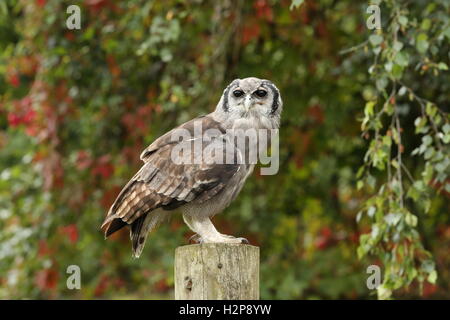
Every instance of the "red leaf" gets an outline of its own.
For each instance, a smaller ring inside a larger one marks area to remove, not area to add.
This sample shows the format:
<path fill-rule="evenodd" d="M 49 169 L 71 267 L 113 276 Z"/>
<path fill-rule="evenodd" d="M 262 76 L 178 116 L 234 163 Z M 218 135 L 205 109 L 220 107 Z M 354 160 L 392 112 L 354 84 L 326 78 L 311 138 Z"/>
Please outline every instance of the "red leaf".
<path fill-rule="evenodd" d="M 56 288 L 58 281 L 58 274 L 55 270 L 51 269 L 45 269 L 37 272 L 35 276 L 35 283 L 38 288 L 42 290 L 53 290 Z"/>
<path fill-rule="evenodd" d="M 59 232 L 62 234 L 66 235 L 70 242 L 72 243 L 76 243 L 78 239 L 78 230 L 76 225 L 74 224 L 72 224 L 67 226 L 61 227 L 59 227 Z"/>
<path fill-rule="evenodd" d="M 273 21 L 273 13 L 272 9 L 268 3 L 267 0 L 258 0 L 254 2 L 254 8 L 256 9 L 257 13 L 257 17 L 268 21 L 270 22 Z"/>
<path fill-rule="evenodd" d="M 101 10 L 101 9 L 112 5 L 109 2 L 109 0 L 85 0 L 85 4 L 93 11 L 94 14 L 97 11 Z"/>
<path fill-rule="evenodd" d="M 22 122 L 22 121 L 21 117 L 16 114 L 12 113 L 8 113 L 8 115 L 7 117 L 9 125 L 13 127 L 20 125 Z"/>
<path fill-rule="evenodd" d="M 323 227 L 320 231 L 320 235 L 316 238 L 314 242 L 314 246 L 319 250 L 323 250 L 336 243 L 335 242 L 334 236 L 330 228 L 328 227 Z"/>
<path fill-rule="evenodd" d="M 67 40 L 72 41 L 75 39 L 75 35 L 74 32 L 66 32 L 64 35 L 64 36 Z"/>
<path fill-rule="evenodd" d="M 40 240 L 38 246 L 38 256 L 44 256 L 49 255 L 53 252 L 52 251 L 48 246 L 47 242 L 43 240 Z"/>
<path fill-rule="evenodd" d="M 330 228 L 328 227 L 323 227 L 320 232 L 326 239 L 330 239 L 332 236 L 332 232 Z"/>
<path fill-rule="evenodd" d="M 32 123 L 36 117 L 36 112 L 32 109 L 30 109 L 24 114 L 23 119 L 23 123 L 26 125 Z"/>
<path fill-rule="evenodd" d="M 106 179 L 112 175 L 114 169 L 112 165 L 110 164 L 105 164 L 103 165 L 97 165 L 97 166 L 93 168 L 92 172 L 94 175 L 101 176 L 105 179 Z"/>
<path fill-rule="evenodd" d="M 328 240 L 323 237 L 317 237 L 319 238 L 315 239 L 314 244 L 315 248 L 319 250 L 323 250 L 327 248 L 328 246 Z"/>
<path fill-rule="evenodd" d="M 110 72 L 115 78 L 120 76 L 121 70 L 119 66 L 116 61 L 115 57 L 111 55 L 108 55 L 107 57 L 107 61 Z"/>
<path fill-rule="evenodd" d="M 423 292 L 423 296 L 426 298 L 432 295 L 436 292 L 438 288 L 437 285 L 432 284 L 428 282 L 426 282 L 424 283 Z"/>
<path fill-rule="evenodd" d="M 244 45 L 251 41 L 252 40 L 259 37 L 260 33 L 260 27 L 258 23 L 254 22 L 253 24 L 244 26 L 242 32 L 242 40 L 241 40 Z"/>
<path fill-rule="evenodd" d="M 18 87 L 20 84 L 20 79 L 19 75 L 15 72 L 7 76 L 7 82 L 13 86 L 14 87 Z"/>
<path fill-rule="evenodd" d="M 154 287 L 156 292 L 165 292 L 169 290 L 170 288 L 167 284 L 167 282 L 165 278 L 162 279 L 155 283 L 155 287 Z"/>
<path fill-rule="evenodd" d="M 92 170 L 92 174 L 98 176 L 100 176 L 106 179 L 112 175 L 114 171 L 114 167 L 110 162 L 110 156 L 108 155 L 104 155 L 97 160 L 97 163 Z"/>
<path fill-rule="evenodd" d="M 109 277 L 105 275 L 104 274 L 101 278 L 94 291 L 94 295 L 98 297 L 99 296 L 103 295 L 109 285 L 110 281 Z"/>

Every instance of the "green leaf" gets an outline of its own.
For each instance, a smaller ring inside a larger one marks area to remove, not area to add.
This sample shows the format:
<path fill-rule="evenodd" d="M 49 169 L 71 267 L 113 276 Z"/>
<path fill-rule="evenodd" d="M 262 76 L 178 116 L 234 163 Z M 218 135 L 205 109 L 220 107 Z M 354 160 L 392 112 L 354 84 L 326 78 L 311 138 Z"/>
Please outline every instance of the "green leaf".
<path fill-rule="evenodd" d="M 449 26 L 444 30 L 443 30 L 442 34 L 445 35 L 450 41 L 450 26 Z"/>
<path fill-rule="evenodd" d="M 292 0 L 291 4 L 289 8 L 291 10 L 295 9 L 301 6 L 304 2 L 304 0 Z"/>
<path fill-rule="evenodd" d="M 388 85 L 388 81 L 387 77 L 382 77 L 376 80 L 376 86 L 379 91 L 380 91 L 384 90 L 387 86 Z"/>
<path fill-rule="evenodd" d="M 374 224 L 372 227 L 371 234 L 371 238 L 375 240 L 377 239 L 380 234 L 380 229 L 378 225 L 379 224 Z"/>
<path fill-rule="evenodd" d="M 429 14 L 434 11 L 437 5 L 436 3 L 432 2 L 430 2 L 427 6 L 425 10 L 425 13 L 428 14 Z"/>
<path fill-rule="evenodd" d="M 370 175 L 368 175 L 367 178 L 367 184 L 368 184 L 370 188 L 374 189 L 376 182 L 376 178 L 374 176 Z"/>
<path fill-rule="evenodd" d="M 437 279 L 437 272 L 438 271 L 434 270 L 429 274 L 427 279 L 429 283 L 435 284 Z"/>
<path fill-rule="evenodd" d="M 359 259 L 363 258 L 365 256 L 367 252 L 363 246 L 359 246 L 357 249 L 357 255 Z"/>
<path fill-rule="evenodd" d="M 384 218 L 384 219 L 388 225 L 393 226 L 394 226 L 400 221 L 402 214 L 400 213 L 388 213 Z"/>
<path fill-rule="evenodd" d="M 417 36 L 416 41 L 416 47 L 419 52 L 423 54 L 428 50 L 429 46 L 428 38 L 427 34 L 423 33 L 421 33 Z"/>
<path fill-rule="evenodd" d="M 419 200 L 420 194 L 417 189 L 413 186 L 412 186 L 408 189 L 407 196 L 408 197 L 414 200 L 415 201 Z"/>
<path fill-rule="evenodd" d="M 450 183 L 446 183 L 445 186 L 445 191 L 449 193 L 450 193 Z"/>
<path fill-rule="evenodd" d="M 370 43 L 375 47 L 379 45 L 383 42 L 383 36 L 375 34 L 374 34 L 369 37 L 369 39 Z"/>
<path fill-rule="evenodd" d="M 415 133 L 425 133 L 428 131 L 428 127 L 427 130 L 425 126 L 427 123 L 427 118 L 425 117 L 420 117 L 416 118 L 416 119 L 414 123 L 416 128 L 415 131 Z"/>
<path fill-rule="evenodd" d="M 403 86 L 399 89 L 398 93 L 401 97 L 402 96 L 407 92 L 407 88 L 404 86 Z"/>
<path fill-rule="evenodd" d="M 431 145 L 432 141 L 433 141 L 431 136 L 429 135 L 424 135 L 426 136 L 422 137 L 422 143 L 426 146 L 427 146 Z"/>
<path fill-rule="evenodd" d="M 406 26 L 408 22 L 408 18 L 405 16 L 399 16 L 398 20 L 401 26 L 402 25 L 404 27 Z"/>
<path fill-rule="evenodd" d="M 443 70 L 448 70 L 448 67 L 446 63 L 442 62 L 441 61 L 438 65 L 438 69 Z"/>
<path fill-rule="evenodd" d="M 400 79 L 402 76 L 404 68 L 401 66 L 397 64 L 395 64 L 392 69 L 392 76 L 396 79 Z"/>
<path fill-rule="evenodd" d="M 414 215 L 408 212 L 405 217 L 405 222 L 409 225 L 413 227 L 415 227 L 417 224 L 418 220 L 417 216 Z"/>
<path fill-rule="evenodd" d="M 446 134 L 450 133 L 450 124 L 446 123 L 442 128 L 444 133 Z"/>
<path fill-rule="evenodd" d="M 390 299 L 392 295 L 392 291 L 390 289 L 386 288 L 385 284 L 381 284 L 383 285 L 378 286 L 377 291 L 378 299 L 382 300 L 386 300 Z"/>
<path fill-rule="evenodd" d="M 357 214 L 356 218 L 356 222 L 359 223 L 363 214 L 363 211 L 359 211 Z"/>
<path fill-rule="evenodd" d="M 432 158 L 435 153 L 435 152 L 434 148 L 430 147 L 429 149 L 428 147 L 424 155 L 425 160 L 430 160 L 428 159 Z"/>
<path fill-rule="evenodd" d="M 421 267 L 425 272 L 430 273 L 435 270 L 435 264 L 433 260 L 427 259 L 422 262 Z"/>
<path fill-rule="evenodd" d="M 0 4 L 0 14 L 4 16 L 6 16 L 8 13 L 8 9 L 7 2 L 5 1 L 1 1 Z"/>
<path fill-rule="evenodd" d="M 362 189 L 364 185 L 363 181 L 359 180 L 357 182 L 357 190 L 361 190 Z"/>
<path fill-rule="evenodd" d="M 394 62 L 403 67 L 406 67 L 408 64 L 409 60 L 409 56 L 405 53 L 399 52 L 395 57 Z"/>
<path fill-rule="evenodd" d="M 365 106 L 365 110 L 364 111 L 366 116 L 370 117 L 371 116 L 374 114 L 374 106 L 376 105 L 376 101 L 368 101 Z"/>
<path fill-rule="evenodd" d="M 434 168 L 433 166 L 428 163 L 427 164 L 423 172 L 422 173 L 423 180 L 425 184 L 428 184 L 431 180 L 433 176 Z M 425 186 L 422 184 L 420 187 L 422 191 L 425 190 Z M 419 183 L 417 180 L 416 183 Z"/>
<path fill-rule="evenodd" d="M 372 206 L 368 209 L 367 213 L 369 217 L 373 217 L 375 213 L 376 209 L 374 206 Z"/>
<path fill-rule="evenodd" d="M 168 62 L 172 60 L 173 56 L 171 52 L 168 48 L 163 48 L 160 52 L 161 60 L 165 62 Z"/>
<path fill-rule="evenodd" d="M 443 136 L 445 137 L 442 137 L 442 141 L 446 144 L 450 143 L 450 134 L 446 134 L 446 135 Z"/>
<path fill-rule="evenodd" d="M 421 29 L 426 30 L 430 29 L 431 25 L 431 20 L 427 18 L 428 19 L 424 19 L 421 24 Z"/>
<path fill-rule="evenodd" d="M 393 49 L 398 52 L 403 48 L 403 43 L 398 41 L 395 41 L 393 45 Z"/>
<path fill-rule="evenodd" d="M 429 101 L 426 105 L 426 114 L 431 117 L 435 117 L 434 116 L 437 112 L 437 108 L 431 103 Z"/>
<path fill-rule="evenodd" d="M 443 161 L 435 164 L 435 168 L 437 172 L 439 172 L 444 173 L 446 170 L 448 166 L 448 163 L 449 161 L 447 157 L 446 160 Z"/>
<path fill-rule="evenodd" d="M 385 63 L 384 66 L 385 70 L 389 72 L 391 72 L 393 68 L 393 63 L 390 61 L 389 61 Z"/>

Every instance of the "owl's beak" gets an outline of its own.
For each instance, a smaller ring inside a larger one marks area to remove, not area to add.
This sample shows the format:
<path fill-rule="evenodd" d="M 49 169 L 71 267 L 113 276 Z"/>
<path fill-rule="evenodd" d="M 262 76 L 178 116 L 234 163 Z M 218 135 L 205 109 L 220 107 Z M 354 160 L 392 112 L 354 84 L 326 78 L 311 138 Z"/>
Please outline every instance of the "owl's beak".
<path fill-rule="evenodd" d="M 250 108 L 253 104 L 252 97 L 249 95 L 248 94 L 245 98 L 244 102 L 244 106 L 247 112 Z"/>

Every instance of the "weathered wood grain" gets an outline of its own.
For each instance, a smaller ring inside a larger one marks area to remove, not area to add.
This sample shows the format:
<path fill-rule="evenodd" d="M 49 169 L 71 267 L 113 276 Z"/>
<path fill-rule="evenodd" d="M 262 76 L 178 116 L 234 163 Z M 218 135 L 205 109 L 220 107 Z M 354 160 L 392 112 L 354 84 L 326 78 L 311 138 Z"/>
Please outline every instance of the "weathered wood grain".
<path fill-rule="evenodd" d="M 255 300 L 259 299 L 259 247 L 243 244 L 208 243 L 210 244 L 199 244 L 183 246 L 176 249 L 175 256 L 175 300 L 241 300 L 246 299 Z"/>

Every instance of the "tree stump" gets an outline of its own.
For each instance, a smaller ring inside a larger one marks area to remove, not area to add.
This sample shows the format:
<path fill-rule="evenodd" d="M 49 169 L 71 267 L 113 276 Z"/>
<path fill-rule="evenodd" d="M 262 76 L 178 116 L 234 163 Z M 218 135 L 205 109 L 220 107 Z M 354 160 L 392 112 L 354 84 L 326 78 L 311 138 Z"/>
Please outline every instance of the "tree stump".
<path fill-rule="evenodd" d="M 175 300 L 259 300 L 259 247 L 243 244 L 208 243 L 206 244 L 197 244 L 178 247 L 175 252 Z"/>

